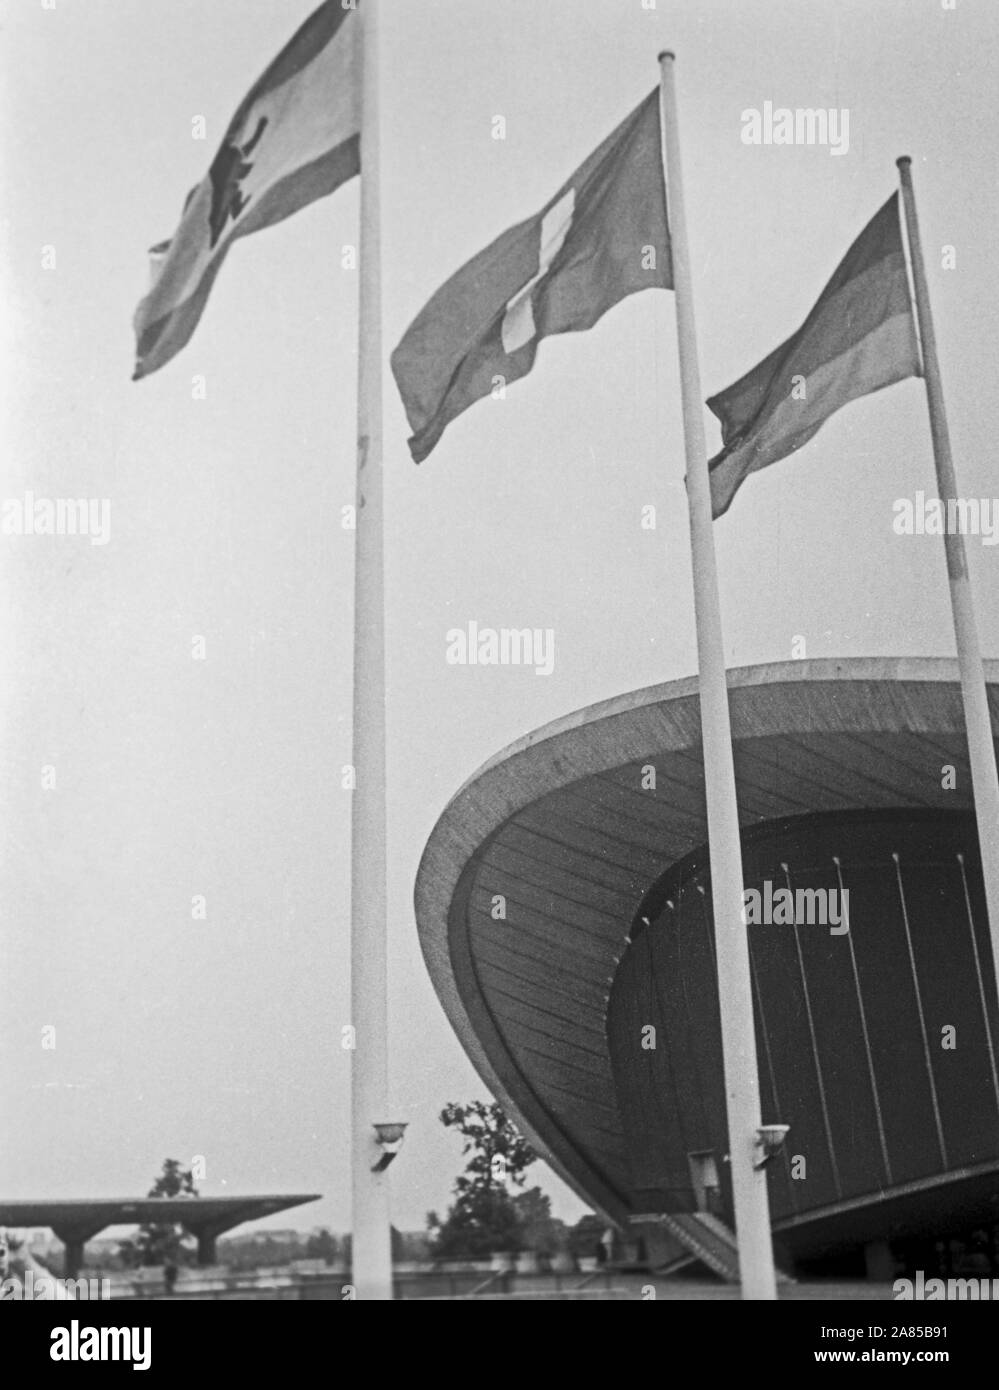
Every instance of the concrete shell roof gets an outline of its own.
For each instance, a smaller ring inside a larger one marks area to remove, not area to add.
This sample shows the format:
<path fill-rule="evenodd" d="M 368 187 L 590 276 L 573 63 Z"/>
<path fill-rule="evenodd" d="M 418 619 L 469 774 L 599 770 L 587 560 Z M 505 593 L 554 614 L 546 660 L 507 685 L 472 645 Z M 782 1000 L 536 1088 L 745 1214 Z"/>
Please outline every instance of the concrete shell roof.
<path fill-rule="evenodd" d="M 637 907 L 662 874 L 706 841 L 697 680 L 692 678 L 625 694 L 575 713 L 525 737 L 485 764 L 453 797 L 435 827 L 420 863 L 415 892 L 417 926 L 431 978 L 456 1034 L 488 1087 L 573 1188 L 612 1219 L 623 1220 L 630 1210 L 628 1163 L 606 1041 L 604 1011 Z M 784 662 L 728 672 L 740 821 L 743 826 L 814 812 L 876 808 L 969 809 L 970 785 L 957 664 L 950 659 L 856 659 Z M 999 661 L 986 663 L 993 731 L 999 730 Z M 656 791 L 641 790 L 641 768 L 656 766 Z M 956 789 L 942 789 L 941 766 L 956 767 Z M 507 903 L 507 921 L 491 917 L 495 894 Z"/>

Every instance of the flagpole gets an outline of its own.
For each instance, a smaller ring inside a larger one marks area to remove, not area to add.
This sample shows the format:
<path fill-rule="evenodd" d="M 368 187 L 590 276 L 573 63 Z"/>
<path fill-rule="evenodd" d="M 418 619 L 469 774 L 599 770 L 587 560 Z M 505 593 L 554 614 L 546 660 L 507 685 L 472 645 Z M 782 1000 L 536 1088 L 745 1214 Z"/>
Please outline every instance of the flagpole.
<path fill-rule="evenodd" d="M 362 66 L 359 321 L 354 629 L 353 755 L 355 782 L 352 801 L 351 879 L 351 1023 L 354 1029 L 351 1074 L 352 1234 L 352 1283 L 358 1300 L 392 1299 L 389 1186 L 386 1171 L 372 1171 L 379 1157 L 373 1125 L 388 1120 L 386 818 L 383 512 L 378 20 L 377 0 L 365 0 L 353 17 L 361 23 Z"/>
<path fill-rule="evenodd" d="M 774 1300 L 776 1292 L 766 1173 L 755 1169 L 761 1113 L 747 930 L 743 910 L 743 874 L 722 629 L 713 534 L 713 522 L 682 181 L 673 52 L 660 53 L 662 125 L 678 338 L 698 651 L 700 703 L 711 878 L 732 1186 L 743 1299 Z"/>
<path fill-rule="evenodd" d="M 963 534 L 944 525 L 944 540 L 963 701 L 964 714 L 994 968 L 999 980 L 999 783 L 983 664 Z M 897 159 L 911 262 L 931 433 L 939 495 L 943 503 L 959 497 L 953 461 L 927 281 L 919 231 L 910 156 Z"/>

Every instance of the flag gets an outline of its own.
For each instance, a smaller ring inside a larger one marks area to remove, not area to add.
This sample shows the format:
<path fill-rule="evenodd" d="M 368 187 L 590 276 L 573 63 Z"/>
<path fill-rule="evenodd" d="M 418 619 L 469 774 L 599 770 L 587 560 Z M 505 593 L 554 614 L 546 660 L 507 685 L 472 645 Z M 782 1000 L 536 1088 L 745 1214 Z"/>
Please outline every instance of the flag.
<path fill-rule="evenodd" d="M 617 127 L 538 214 L 504 233 L 442 286 L 416 318 L 392 355 L 391 364 L 413 433 L 408 445 L 417 464 L 429 455 L 449 423 L 474 402 L 530 372 L 542 337 L 588 329 L 621 298 L 649 287 L 673 287 L 660 135 L 658 87 Z"/>
<path fill-rule="evenodd" d="M 791 454 L 812 438 L 827 418 L 849 401 L 921 372 L 900 225 L 898 195 L 893 195 L 856 239 L 801 328 L 746 375 L 706 403 L 722 423 L 723 450 L 709 462 L 713 515 L 725 513 L 746 476 Z"/>
<path fill-rule="evenodd" d="M 188 196 L 177 233 L 171 241 L 152 248 L 152 288 L 136 311 L 137 362 L 133 380 L 143 377 L 160 368 L 183 348 L 196 328 L 215 279 L 234 240 L 281 221 L 313 201 L 327 195 L 360 171 L 360 30 L 353 0 L 328 0 L 309 17 L 243 100 L 205 178 Z"/>

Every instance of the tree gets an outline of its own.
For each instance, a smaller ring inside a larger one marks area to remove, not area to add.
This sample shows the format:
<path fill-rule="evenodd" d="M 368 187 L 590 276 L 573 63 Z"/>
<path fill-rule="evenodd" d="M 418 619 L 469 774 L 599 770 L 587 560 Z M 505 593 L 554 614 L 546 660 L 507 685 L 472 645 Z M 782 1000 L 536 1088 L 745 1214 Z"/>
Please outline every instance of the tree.
<path fill-rule="evenodd" d="M 608 1225 L 605 1220 L 593 1213 L 585 1213 L 569 1231 L 569 1249 L 577 1258 L 593 1256 L 600 1245 Z"/>
<path fill-rule="evenodd" d="M 426 1262 L 431 1256 L 431 1240 L 427 1231 L 400 1231 L 393 1227 L 391 1233 L 393 1263 L 414 1262 Z"/>
<path fill-rule="evenodd" d="M 306 1255 L 310 1258 L 322 1258 L 327 1265 L 333 1264 L 338 1254 L 338 1242 L 328 1228 L 324 1227 L 310 1234 L 306 1242 Z"/>
<path fill-rule="evenodd" d="M 135 1240 L 123 1242 L 119 1248 L 119 1253 L 126 1264 L 134 1268 L 184 1263 L 189 1257 L 183 1243 L 186 1237 L 182 1225 L 175 1223 L 147 1223 L 140 1227 L 138 1236 Z M 168 1158 L 147 1196 L 153 1198 L 198 1197 L 191 1170 L 183 1170 L 179 1161 Z"/>
<path fill-rule="evenodd" d="M 443 1221 L 434 1212 L 428 1213 L 428 1227 L 432 1236 L 432 1253 L 438 1258 L 487 1256 L 495 1251 L 520 1249 L 524 1243 L 524 1223 L 509 1189 L 524 1187 L 526 1170 L 538 1157 L 497 1102 L 475 1101 L 465 1105 L 450 1103 L 441 1111 L 440 1120 L 445 1127 L 456 1129 L 463 1137 L 462 1153 L 467 1157 L 464 1174 L 457 1178 L 453 1188 L 455 1199 Z"/>
<path fill-rule="evenodd" d="M 501 1185 L 506 1178 L 517 1187 L 524 1186 L 526 1169 L 537 1160 L 538 1156 L 497 1102 L 474 1101 L 463 1106 L 455 1103 L 448 1104 L 441 1113 L 440 1120 L 445 1127 L 457 1129 L 464 1139 L 462 1151 L 464 1155 L 473 1154 L 466 1164 L 466 1172 L 487 1186 Z"/>
<path fill-rule="evenodd" d="M 569 1231 L 565 1223 L 551 1215 L 551 1199 L 536 1185 L 513 1197 L 512 1202 L 520 1225 L 523 1248 L 552 1257 L 557 1251 L 567 1248 Z"/>
<path fill-rule="evenodd" d="M 179 1160 L 167 1159 L 164 1163 L 162 1172 L 155 1181 L 147 1196 L 153 1198 L 195 1197 L 199 1195 L 194 1185 L 192 1170 L 182 1170 Z"/>

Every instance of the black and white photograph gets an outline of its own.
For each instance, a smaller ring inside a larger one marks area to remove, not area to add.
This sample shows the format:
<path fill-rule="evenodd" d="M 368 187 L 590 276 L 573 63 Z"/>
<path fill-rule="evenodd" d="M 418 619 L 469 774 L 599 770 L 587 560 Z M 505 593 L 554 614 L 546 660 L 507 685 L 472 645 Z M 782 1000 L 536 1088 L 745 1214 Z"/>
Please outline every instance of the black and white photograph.
<path fill-rule="evenodd" d="M 0 1293 L 4 1302 L 74 1303 L 33 1322 L 32 1362 L 160 1372 L 185 1365 L 208 1313 L 163 1311 L 165 1303 L 657 1302 L 679 1363 L 718 1338 L 719 1370 L 746 1360 L 746 1303 L 777 1302 L 769 1329 L 799 1329 L 792 1362 L 971 1366 L 988 1311 L 955 1306 L 999 1300 L 999 386 L 998 5 L 974 0 L 0 0 L 0 274 L 3 278 L 0 530 L 0 959 L 3 963 Z M 233 1316 L 250 1341 L 272 1325 L 326 1338 L 322 1311 Z"/>

